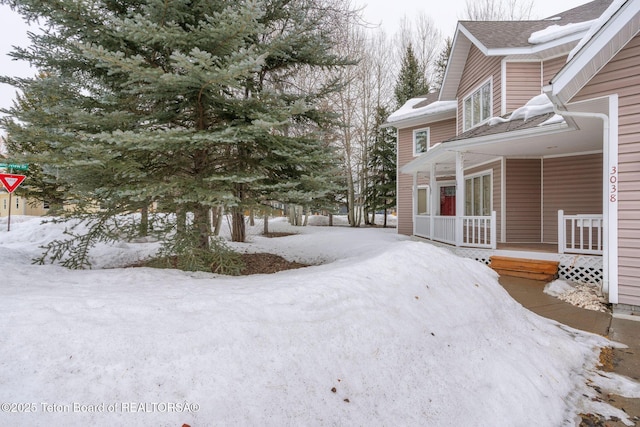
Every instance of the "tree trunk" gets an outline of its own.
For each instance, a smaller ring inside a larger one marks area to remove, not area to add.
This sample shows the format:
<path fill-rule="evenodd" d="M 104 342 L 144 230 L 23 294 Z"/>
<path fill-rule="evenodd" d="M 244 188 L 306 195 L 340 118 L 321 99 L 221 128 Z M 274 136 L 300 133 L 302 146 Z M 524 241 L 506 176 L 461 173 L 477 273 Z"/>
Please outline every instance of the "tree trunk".
<path fill-rule="evenodd" d="M 333 226 L 333 214 L 331 213 L 329 213 L 329 226 Z"/>
<path fill-rule="evenodd" d="M 196 232 L 196 237 L 197 241 L 196 243 L 198 248 L 206 250 L 210 249 L 210 237 L 211 233 L 210 220 L 209 214 L 210 210 L 208 206 L 198 205 L 194 210 L 194 221 L 193 225 Z"/>
<path fill-rule="evenodd" d="M 305 214 L 304 221 L 302 225 L 305 226 L 309 225 L 308 224 L 309 215 L 310 209 L 308 208 L 305 209 Z"/>
<path fill-rule="evenodd" d="M 186 211 L 185 207 L 182 205 L 178 205 L 176 208 L 176 226 L 177 232 L 178 234 L 182 234 L 186 233 L 186 222 L 187 218 Z"/>
<path fill-rule="evenodd" d="M 250 225 L 251 227 L 255 226 L 255 213 L 254 209 L 250 209 L 249 217 Z"/>
<path fill-rule="evenodd" d="M 231 237 L 233 242 L 245 242 L 246 236 L 246 229 L 244 219 L 244 214 L 241 207 L 233 207 L 232 210 L 232 233 Z"/>
<path fill-rule="evenodd" d="M 213 209 L 213 216 L 212 220 L 213 228 L 213 235 L 219 237 L 223 219 L 223 207 L 221 206 L 216 207 L 218 208 Z"/>
<path fill-rule="evenodd" d="M 148 235 L 149 217 L 148 219 L 149 211 L 149 206 L 145 204 L 141 209 L 141 220 L 139 230 L 139 236 L 141 237 L 145 237 Z"/>
<path fill-rule="evenodd" d="M 387 220 L 388 212 L 386 207 L 384 210 L 384 217 L 383 224 L 383 228 L 387 228 Z"/>
<path fill-rule="evenodd" d="M 350 171 L 348 171 L 347 176 L 347 211 L 348 221 L 350 226 L 355 227 L 356 222 L 355 215 L 355 190 L 354 185 L 353 178 Z"/>
<path fill-rule="evenodd" d="M 264 235 L 268 235 L 269 233 L 269 215 L 266 209 L 265 210 L 263 224 L 263 233 Z"/>

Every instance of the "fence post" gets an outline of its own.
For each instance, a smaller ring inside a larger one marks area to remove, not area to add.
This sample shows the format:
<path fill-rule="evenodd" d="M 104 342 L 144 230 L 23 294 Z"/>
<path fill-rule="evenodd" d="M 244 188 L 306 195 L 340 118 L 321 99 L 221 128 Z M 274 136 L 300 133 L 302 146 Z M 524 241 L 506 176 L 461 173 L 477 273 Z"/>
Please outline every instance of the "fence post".
<path fill-rule="evenodd" d="M 491 249 L 496 249 L 497 247 L 497 237 L 496 232 L 497 228 L 496 221 L 496 211 L 492 211 L 491 214 L 491 229 L 490 233 L 491 241 Z"/>
<path fill-rule="evenodd" d="M 564 211 L 562 210 L 558 210 L 558 254 L 564 254 L 564 249 L 566 245 L 566 237 L 565 228 Z"/>

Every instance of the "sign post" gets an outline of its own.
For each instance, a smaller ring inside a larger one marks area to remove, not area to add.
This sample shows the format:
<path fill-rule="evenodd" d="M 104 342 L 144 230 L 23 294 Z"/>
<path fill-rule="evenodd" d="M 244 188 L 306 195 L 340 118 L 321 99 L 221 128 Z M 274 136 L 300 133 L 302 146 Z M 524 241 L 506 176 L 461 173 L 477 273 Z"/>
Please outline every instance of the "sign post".
<path fill-rule="evenodd" d="M 0 181 L 9 193 L 8 221 L 7 226 L 7 231 L 10 231 L 11 214 L 12 200 L 12 194 L 19 185 L 25 180 L 26 176 L 24 175 L 18 175 L 12 174 L 0 173 Z"/>

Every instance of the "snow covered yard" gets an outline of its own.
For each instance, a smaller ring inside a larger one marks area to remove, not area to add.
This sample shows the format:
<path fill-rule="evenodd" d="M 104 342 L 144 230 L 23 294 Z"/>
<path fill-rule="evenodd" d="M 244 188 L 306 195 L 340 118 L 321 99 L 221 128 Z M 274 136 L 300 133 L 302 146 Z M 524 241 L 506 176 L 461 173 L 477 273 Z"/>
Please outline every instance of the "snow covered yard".
<path fill-rule="evenodd" d="M 244 251 L 273 253 L 315 266 L 268 275 L 238 277 L 145 268 L 118 268 L 155 251 L 154 243 L 125 243 L 95 248 L 94 270 L 74 271 L 51 265 L 31 265 L 31 259 L 40 254 L 39 245 L 61 234 L 61 225 L 41 225 L 38 218 L 14 217 L 11 232 L 6 232 L 6 222 L 0 221 L 0 398 L 0 425 L 24 426 L 81 425 L 155 425 L 278 426 L 289 425 L 550 426 L 575 425 L 578 413 L 593 411 L 625 418 L 623 413 L 589 398 L 595 395 L 586 382 L 640 397 L 640 386 L 609 373 L 609 380 L 595 373 L 600 347 L 612 344 L 601 337 L 577 331 L 531 313 L 510 298 L 492 270 L 475 261 L 458 258 L 447 251 L 397 235 L 394 229 L 353 229 L 346 227 L 290 227 L 282 220 L 271 221 L 270 231 L 292 231 L 299 234 L 276 239 L 252 235 L 249 243 L 233 245 Z"/>

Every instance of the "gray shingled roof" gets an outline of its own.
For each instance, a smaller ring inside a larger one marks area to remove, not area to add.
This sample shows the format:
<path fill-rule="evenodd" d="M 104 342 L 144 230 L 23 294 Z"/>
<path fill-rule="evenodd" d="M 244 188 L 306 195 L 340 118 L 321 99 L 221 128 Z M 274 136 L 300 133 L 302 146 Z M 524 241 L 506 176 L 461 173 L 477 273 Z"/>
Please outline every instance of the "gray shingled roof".
<path fill-rule="evenodd" d="M 549 17 L 545 20 L 523 21 L 460 21 L 460 24 L 466 28 L 479 42 L 489 49 L 512 48 L 533 46 L 527 41 L 533 32 L 542 30 L 552 25 L 565 25 L 571 23 L 578 23 L 596 19 L 601 16 L 613 0 L 596 0 L 591 2 Z M 558 20 L 548 20 L 556 17 L 562 18 Z"/>
<path fill-rule="evenodd" d="M 418 96 L 415 98 L 424 98 L 424 100 L 418 103 L 411 108 L 416 109 L 424 107 L 433 103 L 434 102 L 438 101 L 439 95 L 439 91 L 435 92 L 434 92 L 424 95 Z"/>
<path fill-rule="evenodd" d="M 485 124 L 458 135 L 443 142 L 447 142 L 467 139 L 484 137 L 492 135 L 521 130 L 525 130 L 534 128 L 542 123 L 552 117 L 555 113 L 551 112 L 532 117 L 526 120 L 522 119 L 515 119 L 493 125 Z M 511 114 L 507 114 L 504 118 L 508 118 Z"/>

